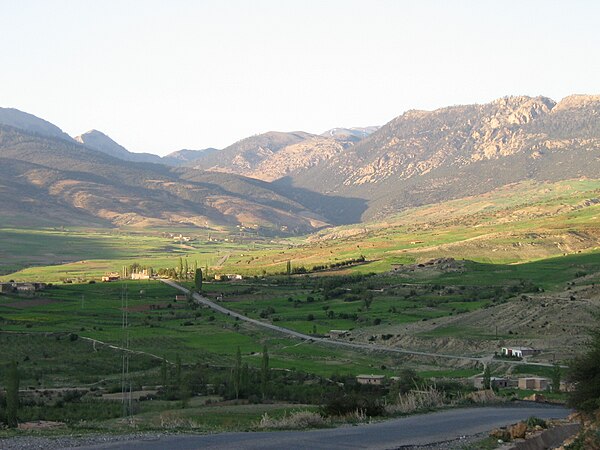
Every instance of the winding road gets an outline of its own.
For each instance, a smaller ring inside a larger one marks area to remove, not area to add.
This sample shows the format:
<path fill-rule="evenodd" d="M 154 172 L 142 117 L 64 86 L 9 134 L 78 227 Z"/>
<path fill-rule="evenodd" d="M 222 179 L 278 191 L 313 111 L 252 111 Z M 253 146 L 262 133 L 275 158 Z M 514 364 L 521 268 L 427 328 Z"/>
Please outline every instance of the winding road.
<path fill-rule="evenodd" d="M 459 447 L 462 438 L 486 432 L 494 428 L 511 424 L 532 416 L 544 419 L 557 418 L 564 418 L 571 412 L 564 407 L 530 404 L 513 404 L 509 406 L 493 407 L 482 407 L 447 410 L 433 413 L 412 416 L 364 425 L 305 431 L 257 432 L 241 432 L 206 435 L 171 435 L 161 436 L 151 440 L 131 440 L 77 448 L 81 450 L 103 449 L 122 450 L 191 450 L 195 449 L 218 450 L 249 449 L 256 450 L 278 449 L 297 450 L 373 449 L 397 449 L 404 446 L 425 445 L 454 441 Z"/>
<path fill-rule="evenodd" d="M 436 353 L 370 344 L 359 343 L 315 337 L 308 335 L 289 329 L 251 318 L 226 308 L 197 293 L 193 293 L 192 296 L 195 301 L 223 314 L 251 323 L 257 326 L 272 330 L 289 336 L 309 342 L 341 347 L 351 348 L 360 350 L 375 351 L 439 358 L 478 362 L 484 364 L 491 362 L 492 356 L 482 357 Z M 169 285 L 178 290 L 190 295 L 190 290 L 169 279 L 159 279 L 164 283 Z M 548 367 L 553 367 L 552 364 L 528 362 L 526 361 L 513 361 L 503 360 L 502 363 L 512 364 L 516 365 L 523 364 Z"/>

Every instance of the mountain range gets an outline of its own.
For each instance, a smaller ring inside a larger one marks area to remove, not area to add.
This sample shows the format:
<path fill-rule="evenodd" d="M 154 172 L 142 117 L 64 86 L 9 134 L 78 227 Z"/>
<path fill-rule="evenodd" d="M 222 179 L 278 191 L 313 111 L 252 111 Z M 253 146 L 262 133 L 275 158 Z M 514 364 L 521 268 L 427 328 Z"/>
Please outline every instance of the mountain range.
<path fill-rule="evenodd" d="M 319 135 L 303 132 L 270 132 L 243 139 L 223 149 L 182 150 L 163 157 L 130 152 L 103 133 L 93 130 L 72 139 L 53 124 L 18 110 L 0 108 L 0 201 L 0 215 L 16 223 L 25 219 L 48 224 L 67 217 L 75 223 L 150 226 L 174 224 L 197 226 L 239 225 L 284 230 L 301 233 L 329 225 L 381 218 L 406 208 L 484 193 L 501 186 L 526 180 L 549 181 L 586 177 L 597 178 L 600 168 L 600 96 L 574 95 L 557 102 L 545 97 L 512 96 L 484 104 L 453 106 L 431 111 L 409 110 L 381 127 L 353 128 L 335 128 Z"/>

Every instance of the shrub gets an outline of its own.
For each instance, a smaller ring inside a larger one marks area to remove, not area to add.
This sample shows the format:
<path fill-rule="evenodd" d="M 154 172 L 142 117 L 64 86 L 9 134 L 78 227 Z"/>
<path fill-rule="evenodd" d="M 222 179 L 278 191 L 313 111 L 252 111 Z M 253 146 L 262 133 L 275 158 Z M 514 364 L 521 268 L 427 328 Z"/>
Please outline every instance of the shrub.
<path fill-rule="evenodd" d="M 300 411 L 292 413 L 288 416 L 287 414 L 283 417 L 279 419 L 271 418 L 266 412 L 258 423 L 256 428 L 263 429 L 304 429 L 324 426 L 326 423 L 321 415 L 310 411 Z"/>
<path fill-rule="evenodd" d="M 383 414 L 384 409 L 379 400 L 370 396 L 354 393 L 341 395 L 337 395 L 332 393 L 328 397 L 322 408 L 323 413 L 327 416 L 343 416 L 349 414 L 353 414 L 358 411 L 368 416 L 378 416 Z"/>

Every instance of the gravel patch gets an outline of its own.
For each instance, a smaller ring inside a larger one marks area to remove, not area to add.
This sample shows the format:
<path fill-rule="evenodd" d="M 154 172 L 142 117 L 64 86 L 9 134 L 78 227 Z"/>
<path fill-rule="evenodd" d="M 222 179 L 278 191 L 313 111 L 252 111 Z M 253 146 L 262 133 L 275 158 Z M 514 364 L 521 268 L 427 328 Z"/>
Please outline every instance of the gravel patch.
<path fill-rule="evenodd" d="M 22 436 L 0 439 L 0 448 L 3 450 L 32 450 L 36 449 L 53 450 L 75 448 L 84 446 L 99 445 L 115 442 L 137 441 L 144 440 L 153 441 L 159 439 L 165 433 L 134 433 L 122 435 L 110 435 L 64 436 L 46 437 Z"/>

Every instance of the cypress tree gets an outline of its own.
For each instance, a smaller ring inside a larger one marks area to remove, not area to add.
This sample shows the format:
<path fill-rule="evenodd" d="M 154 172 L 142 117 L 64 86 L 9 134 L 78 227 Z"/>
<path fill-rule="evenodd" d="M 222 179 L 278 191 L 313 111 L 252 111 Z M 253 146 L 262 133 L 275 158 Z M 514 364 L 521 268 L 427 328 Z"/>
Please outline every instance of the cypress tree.
<path fill-rule="evenodd" d="M 270 372 L 269 374 L 269 359 L 268 350 L 265 344 L 263 348 L 263 353 L 261 369 L 261 388 L 263 399 L 265 399 L 267 395 L 267 391 Z"/>
<path fill-rule="evenodd" d="M 239 345 L 236 353 L 236 357 L 235 364 L 233 374 L 233 383 L 236 399 L 238 399 L 240 391 L 241 383 L 241 374 L 242 364 L 241 351 Z"/>
<path fill-rule="evenodd" d="M 483 376 L 483 385 L 484 389 L 490 389 L 491 387 L 491 371 L 489 365 L 486 365 Z"/>
<path fill-rule="evenodd" d="M 552 370 L 551 378 L 552 384 L 552 392 L 556 393 L 560 392 L 561 372 L 560 366 L 557 364 L 555 364 Z"/>
<path fill-rule="evenodd" d="M 202 269 L 198 268 L 195 271 L 194 282 L 196 291 L 201 293 L 202 287 Z"/>

